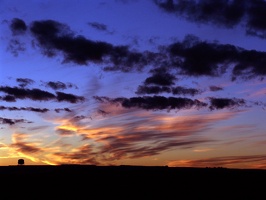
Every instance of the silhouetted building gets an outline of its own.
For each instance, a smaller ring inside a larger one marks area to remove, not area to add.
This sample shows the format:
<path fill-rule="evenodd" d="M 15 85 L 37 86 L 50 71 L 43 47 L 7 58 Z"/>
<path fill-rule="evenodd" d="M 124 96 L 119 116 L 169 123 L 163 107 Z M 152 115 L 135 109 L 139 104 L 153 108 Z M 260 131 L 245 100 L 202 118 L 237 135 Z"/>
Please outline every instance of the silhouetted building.
<path fill-rule="evenodd" d="M 19 159 L 18 161 L 18 165 L 24 165 L 24 159 Z"/>

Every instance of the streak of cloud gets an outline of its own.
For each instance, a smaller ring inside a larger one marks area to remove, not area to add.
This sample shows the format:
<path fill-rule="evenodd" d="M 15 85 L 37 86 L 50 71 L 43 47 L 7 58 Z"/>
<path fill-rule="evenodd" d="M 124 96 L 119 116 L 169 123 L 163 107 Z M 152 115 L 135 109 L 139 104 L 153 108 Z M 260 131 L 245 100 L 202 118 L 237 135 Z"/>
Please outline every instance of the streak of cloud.
<path fill-rule="evenodd" d="M 115 104 L 119 104 L 125 108 L 138 108 L 150 110 L 160 110 L 164 109 L 168 110 L 177 109 L 181 109 L 200 108 L 205 107 L 208 105 L 207 104 L 198 100 L 193 100 L 188 98 L 174 97 L 154 96 L 133 97 L 129 98 L 114 98 L 114 99 L 106 97 L 101 97 L 95 96 L 94 98 L 100 102 L 105 102 Z"/>
<path fill-rule="evenodd" d="M 262 168 L 262 169 L 266 167 L 266 163 L 265 160 L 266 156 L 264 155 L 249 155 L 247 156 L 233 156 L 217 157 L 204 159 L 192 160 L 184 160 L 170 161 L 167 166 L 174 167 L 180 167 L 184 166 L 195 167 L 215 167 L 234 168 L 239 168 L 237 167 L 244 164 L 245 167 L 242 168 Z"/>
<path fill-rule="evenodd" d="M 233 108 L 243 106 L 247 105 L 246 104 L 246 103 L 244 99 L 240 99 L 232 98 L 234 99 L 224 98 L 210 98 L 211 105 L 208 107 L 212 110 L 217 109 L 229 108 Z"/>
<path fill-rule="evenodd" d="M 0 124 L 3 124 L 14 125 L 18 123 L 31 123 L 31 122 L 24 119 L 13 119 L 0 117 Z"/>
<path fill-rule="evenodd" d="M 62 101 L 66 101 L 71 103 L 75 103 L 79 102 L 84 101 L 85 98 L 81 96 L 78 96 L 73 94 L 61 92 L 56 92 L 56 95 L 47 91 L 35 88 L 31 89 L 20 88 L 18 87 L 0 86 L 0 92 L 3 92 L 9 95 L 9 100 L 24 99 L 30 99 L 34 101 L 43 101 L 56 100 L 60 102 Z"/>
<path fill-rule="evenodd" d="M 89 22 L 88 24 L 93 28 L 94 28 L 100 31 L 107 31 L 108 29 L 107 30 L 107 25 L 101 23 L 95 22 Z"/>
<path fill-rule="evenodd" d="M 9 146 L 16 149 L 16 151 L 21 152 L 27 154 L 38 153 L 42 151 L 41 148 L 40 148 L 35 145 L 31 143 L 28 143 L 24 140 L 28 137 L 24 134 L 20 133 L 15 133 L 17 134 L 13 134 L 13 143 Z"/>
<path fill-rule="evenodd" d="M 64 83 L 60 81 L 48 81 L 50 82 L 45 82 L 44 85 L 49 88 L 52 88 L 54 90 L 64 90 L 68 88 L 76 88 L 78 87 L 71 83 Z"/>
<path fill-rule="evenodd" d="M 56 157 L 60 160 L 66 159 L 70 163 L 90 164 L 101 163 L 107 163 L 112 164 L 123 159 L 143 158 L 144 157 L 158 155 L 163 152 L 174 149 L 181 148 L 193 148 L 205 143 L 213 143 L 218 142 L 211 139 L 197 136 L 198 133 L 208 130 L 212 124 L 220 121 L 227 120 L 233 117 L 237 113 L 211 114 L 203 118 L 199 115 L 187 117 L 177 116 L 167 116 L 171 114 L 158 113 L 156 116 L 136 110 L 132 111 L 113 106 L 113 109 L 109 108 L 109 117 L 103 117 L 102 120 L 88 123 L 69 119 L 57 120 L 57 130 L 65 136 L 71 137 L 75 135 L 78 135 L 83 138 L 82 141 L 90 144 L 85 147 L 91 153 L 85 156 L 78 147 L 74 152 L 64 153 L 56 153 Z M 125 113 L 131 112 L 131 116 Z M 84 120 L 83 116 L 80 120 Z M 77 161 L 79 157 L 81 161 Z"/>
<path fill-rule="evenodd" d="M 17 78 L 16 80 L 19 84 L 20 87 L 25 87 L 34 83 L 34 80 L 27 78 Z"/>

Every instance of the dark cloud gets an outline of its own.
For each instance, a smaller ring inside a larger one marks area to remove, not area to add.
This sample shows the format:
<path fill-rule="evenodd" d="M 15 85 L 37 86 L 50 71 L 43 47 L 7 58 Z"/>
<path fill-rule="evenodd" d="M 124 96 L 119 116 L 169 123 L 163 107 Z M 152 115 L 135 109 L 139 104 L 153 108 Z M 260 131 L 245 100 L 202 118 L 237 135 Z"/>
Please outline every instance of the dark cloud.
<path fill-rule="evenodd" d="M 95 100 L 100 103 L 109 103 L 113 104 L 120 105 L 125 108 L 139 108 L 149 110 L 175 110 L 196 108 L 197 109 L 208 107 L 208 103 L 202 102 L 196 99 L 194 100 L 187 98 L 175 97 L 153 96 L 132 97 L 130 98 L 114 98 L 94 96 Z M 244 99 L 232 98 L 220 98 L 208 97 L 209 101 L 209 110 L 230 109 L 234 109 L 240 107 L 246 107 L 250 106 Z M 254 105 L 265 106 L 265 104 L 256 102 L 251 104 Z"/>
<path fill-rule="evenodd" d="M 69 94 L 61 92 L 56 92 L 56 95 L 53 94 L 49 92 L 34 88 L 35 89 L 28 89 L 16 87 L 2 86 L 0 86 L 0 92 L 3 92 L 8 94 L 11 98 L 12 100 L 13 96 L 15 99 L 30 99 L 36 101 L 43 101 L 56 100 L 60 102 L 62 101 L 66 101 L 71 103 L 75 103 L 80 102 L 85 100 L 85 98 L 80 96 L 72 95 L 74 94 Z"/>
<path fill-rule="evenodd" d="M 75 36 L 68 26 L 52 20 L 44 20 L 42 21 L 34 21 L 31 25 L 30 29 L 33 35 L 37 40 L 45 55 L 49 56 L 53 56 L 57 54 L 57 52 L 62 52 L 64 56 L 64 62 L 72 62 L 83 65 L 89 62 L 103 62 L 103 57 L 111 53 L 113 49 L 113 45 L 103 42 L 95 42 L 91 40 L 85 38 L 81 36 Z"/>
<path fill-rule="evenodd" d="M 49 111 L 50 110 L 46 108 L 40 109 L 42 108 L 25 107 L 12 107 L 0 106 L 0 110 L 4 110 L 15 111 L 30 111 L 44 113 Z"/>
<path fill-rule="evenodd" d="M 109 57 L 108 61 L 109 63 L 104 68 L 105 71 L 119 71 L 126 72 L 135 71 L 140 71 L 146 66 L 153 63 L 156 59 L 156 55 L 152 53 L 147 51 L 145 52 L 138 52 L 130 51 L 128 46 L 115 46 L 112 52 Z"/>
<path fill-rule="evenodd" d="M 0 124 L 4 124 L 13 125 L 19 123 L 32 123 L 24 119 L 16 119 L 4 118 L 0 117 Z"/>
<path fill-rule="evenodd" d="M 56 110 L 54 111 L 58 113 L 62 111 L 71 112 L 72 112 L 71 109 L 67 108 L 57 108 L 53 110 Z"/>
<path fill-rule="evenodd" d="M 13 35 L 17 35 L 24 34 L 27 29 L 27 27 L 26 23 L 22 20 L 17 18 L 13 18 L 11 22 L 10 27 L 11 30 Z"/>
<path fill-rule="evenodd" d="M 240 52 L 239 53 L 238 62 L 235 66 L 233 70 L 232 78 L 233 80 L 240 76 L 247 78 L 251 78 L 255 76 L 255 77 L 259 75 L 264 76 L 266 75 L 266 70 L 265 66 L 266 62 L 266 52 L 261 52 L 254 50 L 246 51 L 248 50 L 244 50 Z"/>
<path fill-rule="evenodd" d="M 212 110 L 217 109 L 231 108 L 230 109 L 237 107 L 244 106 L 246 105 L 246 101 L 243 99 L 231 98 L 233 99 L 227 98 L 215 98 L 211 97 L 210 100 L 210 104 L 212 104 L 208 107 Z"/>
<path fill-rule="evenodd" d="M 55 90 L 62 90 L 67 89 L 67 85 L 66 84 L 59 81 L 55 82 L 50 81 L 46 83 L 46 87 L 49 87 Z"/>
<path fill-rule="evenodd" d="M 60 55 L 64 56 L 63 63 L 73 62 L 80 65 L 86 65 L 92 62 L 103 65 L 104 71 L 120 71 L 125 72 L 136 71 L 140 71 L 147 66 L 153 66 L 153 69 L 149 71 L 153 74 L 145 80 L 145 85 L 152 84 L 163 86 L 173 85 L 177 75 L 200 76 L 220 76 L 227 72 L 233 68 L 230 72 L 233 80 L 239 77 L 244 78 L 252 78 L 266 75 L 266 52 L 252 50 L 248 50 L 229 44 L 220 44 L 216 42 L 203 41 L 192 35 L 187 35 L 183 41 L 175 42 L 169 45 L 159 47 L 157 53 L 148 51 L 140 52 L 130 50 L 129 46 L 115 46 L 109 43 L 98 41 L 93 41 L 79 35 L 76 36 L 74 32 L 66 25 L 52 20 L 45 20 L 41 21 L 33 21 L 30 27 L 32 35 L 37 41 L 38 45 L 44 54 L 49 57 Z M 52 87 L 61 87 L 57 84 L 52 84 Z"/>
<path fill-rule="evenodd" d="M 149 85 L 149 84 L 153 84 L 163 86 L 168 86 L 173 85 L 175 80 L 176 80 L 176 77 L 173 75 L 166 72 L 164 73 L 157 73 L 159 72 L 155 73 L 150 77 L 147 78 L 144 82 L 144 84 Z"/>
<path fill-rule="evenodd" d="M 40 109 L 42 108 L 36 108 L 28 107 L 24 109 L 28 111 L 39 112 L 44 113 L 50 110 L 46 108 Z"/>
<path fill-rule="evenodd" d="M 187 1 L 179 0 L 174 1 L 172 0 L 167 0 L 163 1 L 153 0 L 157 5 L 164 10 L 171 13 L 175 13 L 176 15 L 184 17 L 188 20 L 201 23 L 207 23 L 216 24 L 221 26 L 232 27 L 239 23 L 244 15 L 245 10 L 245 1 L 239 0 L 228 1 L 226 0 L 214 0 L 216 1 L 208 0 L 191 0 Z"/>
<path fill-rule="evenodd" d="M 250 35 L 256 36 L 265 39 L 266 37 L 266 23 L 264 19 L 265 19 L 266 15 L 266 2 L 263 0 L 254 0 L 256 1 L 249 0 L 249 5 L 247 9 L 247 16 L 248 14 L 246 25 L 246 33 Z"/>
<path fill-rule="evenodd" d="M 193 88 L 189 88 L 178 86 L 176 87 L 172 87 L 172 93 L 175 95 L 189 95 L 193 96 L 201 93 L 201 91 L 197 89 Z"/>
<path fill-rule="evenodd" d="M 57 55 L 63 55 L 63 63 L 67 63 L 72 62 L 81 65 L 86 65 L 90 63 L 98 63 L 105 64 L 104 70 L 108 71 L 118 70 L 123 71 L 130 71 L 143 68 L 146 65 L 150 63 L 152 59 L 150 53 L 130 51 L 128 46 L 115 46 L 109 43 L 105 42 L 97 41 L 93 41 L 84 37 L 80 35 L 76 35 L 66 24 L 63 24 L 53 20 L 44 20 L 40 21 L 33 21 L 30 26 L 30 31 L 35 39 L 33 42 L 38 45 L 41 50 L 43 54 L 49 57 L 53 57 Z"/>
<path fill-rule="evenodd" d="M 5 96 L 0 98 L 1 99 L 4 101 L 9 102 L 16 102 L 16 100 L 15 96 L 11 95 L 7 95 Z"/>
<path fill-rule="evenodd" d="M 163 10 L 167 12 L 175 14 L 179 17 L 182 17 L 190 21 L 198 23 L 202 23 L 225 27 L 226 28 L 233 28 L 239 25 L 243 25 L 246 29 L 246 34 L 257 36 L 262 38 L 266 38 L 266 24 L 265 20 L 266 14 L 266 2 L 263 0 L 214 0 L 216 1 L 208 0 L 191 0 L 187 1 L 181 0 L 154 0 L 154 3 Z"/>
<path fill-rule="evenodd" d="M 150 110 L 160 110 L 165 109 L 169 110 L 176 109 L 189 109 L 193 107 L 197 108 L 201 108 L 207 106 L 207 104 L 198 100 L 194 100 L 187 98 L 182 98 L 158 96 L 145 96 L 141 97 L 123 98 L 116 98 L 112 99 L 107 97 L 101 97 L 95 96 L 94 98 L 100 102 L 105 102 L 117 104 L 117 103 L 121 105 L 125 108 L 138 108 Z"/>
<path fill-rule="evenodd" d="M 175 80 L 177 80 L 177 78 L 173 75 L 169 73 L 164 69 L 158 68 L 151 70 L 152 76 L 146 78 L 142 85 L 139 86 L 136 92 L 136 94 L 153 94 L 166 93 L 170 93 L 174 90 L 173 89 L 172 87 L 168 87 L 175 84 Z"/>
<path fill-rule="evenodd" d="M 71 103 L 75 103 L 84 101 L 85 99 L 84 97 L 78 96 L 71 94 L 60 92 L 56 92 L 57 96 L 58 97 L 56 97 L 59 102 L 64 101 L 70 102 Z"/>
<path fill-rule="evenodd" d="M 173 66 L 177 68 L 181 69 L 181 73 L 188 75 L 195 76 L 205 75 L 212 76 L 219 76 L 220 74 L 225 72 L 222 67 L 224 65 L 236 60 L 238 55 L 237 48 L 232 45 L 222 45 L 214 43 L 210 43 L 198 40 L 197 40 L 188 36 L 181 42 L 177 42 L 170 45 L 167 50 L 171 57 Z"/>
<path fill-rule="evenodd" d="M 16 80 L 19 84 L 20 87 L 25 87 L 29 85 L 34 83 L 35 82 L 31 79 L 27 78 L 17 78 Z"/>
<path fill-rule="evenodd" d="M 223 88 L 218 86 L 211 86 L 209 87 L 210 91 L 214 91 L 214 92 L 223 90 Z"/>
<path fill-rule="evenodd" d="M 180 86 L 173 87 L 159 86 L 141 86 L 143 85 L 139 86 L 136 92 L 136 94 L 151 94 L 168 93 L 172 93 L 174 95 L 189 95 L 193 96 L 197 94 L 200 94 L 201 92 L 200 90 L 192 88 L 187 88 Z"/>
<path fill-rule="evenodd" d="M 38 89 L 28 89 L 16 87 L 2 86 L 0 86 L 0 91 L 3 92 L 8 93 L 6 94 L 11 95 L 15 97 L 15 98 L 22 99 L 40 100 L 45 101 L 55 99 L 56 97 L 55 95 L 46 91 L 45 91 Z"/>
<path fill-rule="evenodd" d="M 0 106 L 0 110 L 16 111 L 28 111 L 40 113 L 47 113 L 45 112 L 51 111 L 47 108 L 42 108 L 26 107 L 14 107 Z M 57 108 L 53 110 L 57 113 L 58 113 L 62 111 L 69 112 L 73 112 L 68 108 Z"/>
<path fill-rule="evenodd" d="M 15 124 L 14 120 L 6 118 L 2 118 L 1 116 L 0 121 L 2 124 L 7 124 L 11 125 Z"/>
<path fill-rule="evenodd" d="M 157 94 L 162 93 L 166 92 L 164 93 L 169 93 L 171 92 L 171 88 L 170 87 L 162 86 L 164 87 L 158 86 L 150 86 L 140 85 L 137 90 L 136 93 L 137 94 L 142 94 L 140 95 L 147 94 Z"/>
<path fill-rule="evenodd" d="M 58 81 L 53 82 L 55 81 L 48 81 L 50 82 L 45 82 L 44 84 L 45 86 L 53 89 L 54 90 L 64 90 L 68 88 L 76 88 L 78 87 L 73 84 L 69 83 L 65 83 Z"/>
<path fill-rule="evenodd" d="M 266 68 L 264 67 L 266 64 L 266 52 L 264 52 L 253 50 L 248 50 L 228 44 L 220 44 L 216 42 L 212 42 L 202 41 L 189 35 L 181 42 L 177 42 L 170 45 L 165 49 L 165 54 L 170 54 L 171 60 L 169 64 L 172 68 L 180 69 L 180 73 L 191 76 L 220 76 L 229 70 L 231 65 L 233 66 L 232 77 L 232 81 L 238 77 L 247 78 L 251 78 L 259 76 L 266 76 Z"/>

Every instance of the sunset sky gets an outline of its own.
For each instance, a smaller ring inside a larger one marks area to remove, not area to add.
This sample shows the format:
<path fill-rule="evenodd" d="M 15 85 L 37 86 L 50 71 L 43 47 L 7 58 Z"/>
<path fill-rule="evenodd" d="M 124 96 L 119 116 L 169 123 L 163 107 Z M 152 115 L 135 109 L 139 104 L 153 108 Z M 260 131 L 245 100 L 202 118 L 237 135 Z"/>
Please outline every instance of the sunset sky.
<path fill-rule="evenodd" d="M 23 158 L 26 165 L 49 165 L 72 164 L 105 165 L 132 165 L 159 166 L 249 168 L 266 169 L 266 11 L 266 1 L 262 0 L 91 0 L 26 0 L 0 0 L 0 40 L 0 166 L 16 165 L 18 159 Z"/>

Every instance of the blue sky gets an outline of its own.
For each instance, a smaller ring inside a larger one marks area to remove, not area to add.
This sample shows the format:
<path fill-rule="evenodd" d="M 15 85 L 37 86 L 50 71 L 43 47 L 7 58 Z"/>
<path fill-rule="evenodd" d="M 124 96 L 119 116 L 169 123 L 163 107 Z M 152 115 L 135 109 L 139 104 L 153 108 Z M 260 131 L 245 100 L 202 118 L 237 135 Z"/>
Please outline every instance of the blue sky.
<path fill-rule="evenodd" d="M 77 1 L 1 0 L 0 14 L 1 18 L 0 81 L 0 165 L 15 165 L 20 157 L 25 159 L 25 164 L 34 165 L 44 164 L 53 165 L 65 164 L 126 165 L 155 165 L 207 167 L 252 168 L 266 168 L 265 158 L 266 126 L 264 122 L 266 85 L 265 51 L 266 25 L 263 20 L 266 3 L 262 0 L 253 1 L 223 0 L 216 1 L 202 0 L 198 1 L 144 0 Z"/>

